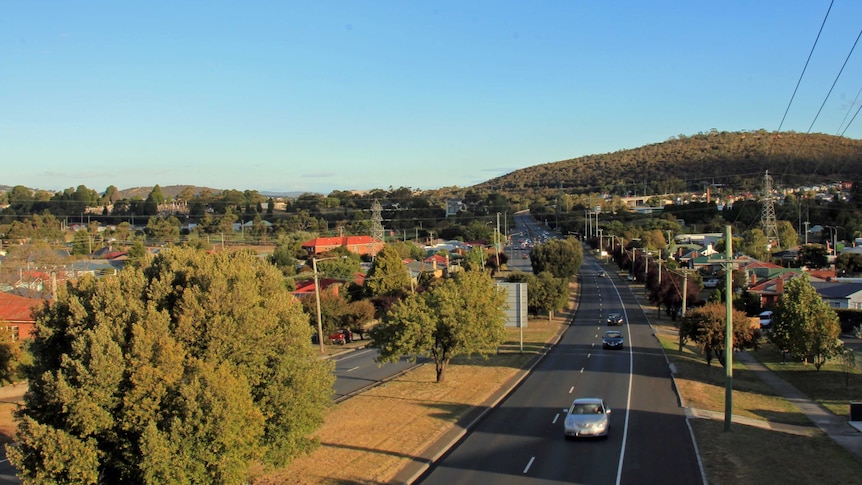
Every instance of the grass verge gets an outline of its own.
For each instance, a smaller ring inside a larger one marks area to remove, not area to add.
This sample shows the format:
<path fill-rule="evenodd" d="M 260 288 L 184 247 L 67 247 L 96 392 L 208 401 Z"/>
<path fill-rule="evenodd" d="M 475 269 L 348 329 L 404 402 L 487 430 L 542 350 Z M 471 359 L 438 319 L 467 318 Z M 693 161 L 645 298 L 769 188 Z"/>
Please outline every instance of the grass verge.
<path fill-rule="evenodd" d="M 773 390 L 739 363 L 734 361 L 733 376 L 733 414 L 772 422 L 812 427 L 809 435 L 799 435 L 734 423 L 731 432 L 724 432 L 724 422 L 701 419 L 692 420 L 691 424 L 710 484 L 829 483 L 858 483 L 862 472 L 862 462 L 816 427 L 791 403 L 775 394 Z M 697 348 L 689 344 L 680 349 L 673 327 L 657 326 L 659 340 L 677 371 L 675 379 L 686 406 L 724 412 L 725 370 L 717 361 L 710 368 Z M 844 372 L 835 372 L 817 375 L 812 365 L 781 363 L 783 357 L 768 345 L 752 353 L 755 357 L 812 398 L 827 402 L 833 399 Z M 848 369 L 851 381 L 862 385 L 862 375 Z M 832 406 L 833 413 L 844 408 Z"/>
<path fill-rule="evenodd" d="M 508 329 L 507 341 L 502 345 L 498 354 L 487 358 L 459 358 L 450 363 L 444 383 L 435 383 L 434 365 L 425 365 L 405 375 L 334 406 L 322 427 L 315 435 L 322 445 L 309 455 L 298 459 L 287 468 L 258 477 L 252 482 L 258 485 L 289 483 L 302 484 L 370 484 L 387 483 L 428 446 L 450 429 L 467 412 L 484 401 L 540 354 L 567 321 L 561 316 L 551 321 L 544 319 L 531 320 L 523 332 L 524 352 L 520 353 L 521 337 L 519 329 Z"/>

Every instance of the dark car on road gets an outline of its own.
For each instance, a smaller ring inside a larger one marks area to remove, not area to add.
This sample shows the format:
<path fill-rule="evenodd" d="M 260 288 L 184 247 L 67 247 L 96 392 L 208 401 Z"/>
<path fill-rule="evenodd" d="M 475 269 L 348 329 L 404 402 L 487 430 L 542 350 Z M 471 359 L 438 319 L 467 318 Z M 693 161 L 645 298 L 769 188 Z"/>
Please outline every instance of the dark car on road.
<path fill-rule="evenodd" d="M 623 349 L 623 337 L 621 331 L 612 330 L 604 332 L 602 343 L 604 349 Z"/>
<path fill-rule="evenodd" d="M 624 321 L 622 314 L 618 313 L 610 313 L 608 316 L 607 321 L 608 325 L 623 325 Z"/>

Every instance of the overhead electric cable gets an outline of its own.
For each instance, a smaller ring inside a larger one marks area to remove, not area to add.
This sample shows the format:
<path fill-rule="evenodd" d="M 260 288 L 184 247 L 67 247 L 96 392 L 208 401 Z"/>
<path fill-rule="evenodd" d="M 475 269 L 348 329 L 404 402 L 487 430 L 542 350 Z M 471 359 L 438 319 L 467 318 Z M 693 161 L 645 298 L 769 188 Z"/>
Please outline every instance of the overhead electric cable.
<path fill-rule="evenodd" d="M 862 31 L 861 29 L 850 51 L 844 61 L 841 68 L 835 78 L 831 87 L 823 101 L 807 132 L 809 134 L 813 126 L 817 119 L 836 84 L 842 73 L 859 40 L 862 35 Z"/>
<path fill-rule="evenodd" d="M 832 7 L 834 0 L 832 0 L 827 10 L 813 45 L 797 82 L 797 84 L 790 99 L 777 131 L 780 133 L 781 129 L 800 85 L 816 46 Z"/>
<path fill-rule="evenodd" d="M 853 110 L 853 106 L 855 106 L 859 98 L 862 93 L 862 89 L 861 87 L 854 99 L 850 104 L 848 108 L 847 112 L 839 125 L 836 135 L 841 136 L 846 132 L 847 127 L 844 128 L 842 132 L 842 127 L 850 114 Z M 858 108 L 857 111 L 858 114 Z M 852 123 L 852 117 L 851 120 Z"/>

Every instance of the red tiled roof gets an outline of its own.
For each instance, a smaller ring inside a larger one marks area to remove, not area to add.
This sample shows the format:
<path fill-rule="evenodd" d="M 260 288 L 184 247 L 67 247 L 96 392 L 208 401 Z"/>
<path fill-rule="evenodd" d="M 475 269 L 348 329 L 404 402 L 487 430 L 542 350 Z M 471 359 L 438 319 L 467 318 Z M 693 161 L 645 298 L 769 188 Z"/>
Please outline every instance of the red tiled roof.
<path fill-rule="evenodd" d="M 315 292 L 314 279 L 306 280 L 297 282 L 296 287 L 293 294 L 297 296 L 313 295 Z M 323 291 L 332 285 L 342 283 L 340 280 L 325 278 L 319 278 L 320 290 Z"/>
<path fill-rule="evenodd" d="M 31 311 L 42 305 L 45 300 L 40 299 L 28 298 L 0 292 L 0 321 L 4 321 L 9 323 L 28 322 L 34 322 Z"/>

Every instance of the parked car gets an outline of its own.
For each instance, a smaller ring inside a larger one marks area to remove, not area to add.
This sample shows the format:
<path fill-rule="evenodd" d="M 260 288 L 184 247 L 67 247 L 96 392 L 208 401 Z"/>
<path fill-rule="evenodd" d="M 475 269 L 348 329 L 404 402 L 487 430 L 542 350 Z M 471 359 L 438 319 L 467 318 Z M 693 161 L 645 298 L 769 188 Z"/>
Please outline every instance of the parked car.
<path fill-rule="evenodd" d="M 598 398 L 579 398 L 574 400 L 567 412 L 564 422 L 564 435 L 566 439 L 578 437 L 607 437 L 609 432 L 610 424 L 609 419 L 611 412 L 602 399 Z"/>
<path fill-rule="evenodd" d="M 769 310 L 759 313 L 759 323 L 761 329 L 770 329 L 771 327 L 773 312 Z"/>
<path fill-rule="evenodd" d="M 635 278 L 634 274 L 630 274 L 627 276 L 627 280 L 631 282 L 635 281 L 636 280 L 636 276 Z"/>
<path fill-rule="evenodd" d="M 334 333 L 330 334 L 329 338 L 332 344 L 337 344 L 342 345 L 351 342 L 353 338 L 352 333 L 349 329 L 337 329 Z"/>
<path fill-rule="evenodd" d="M 615 330 L 610 330 L 603 333 L 602 345 L 604 349 L 623 349 L 624 345 L 622 332 Z"/>
<path fill-rule="evenodd" d="M 704 288 L 717 288 L 718 286 L 721 282 L 722 281 L 717 278 L 710 278 L 706 280 L 704 280 L 703 284 Z"/>
<path fill-rule="evenodd" d="M 618 313 L 610 313 L 608 316 L 607 321 L 608 325 L 623 325 L 624 321 L 622 314 Z"/>

